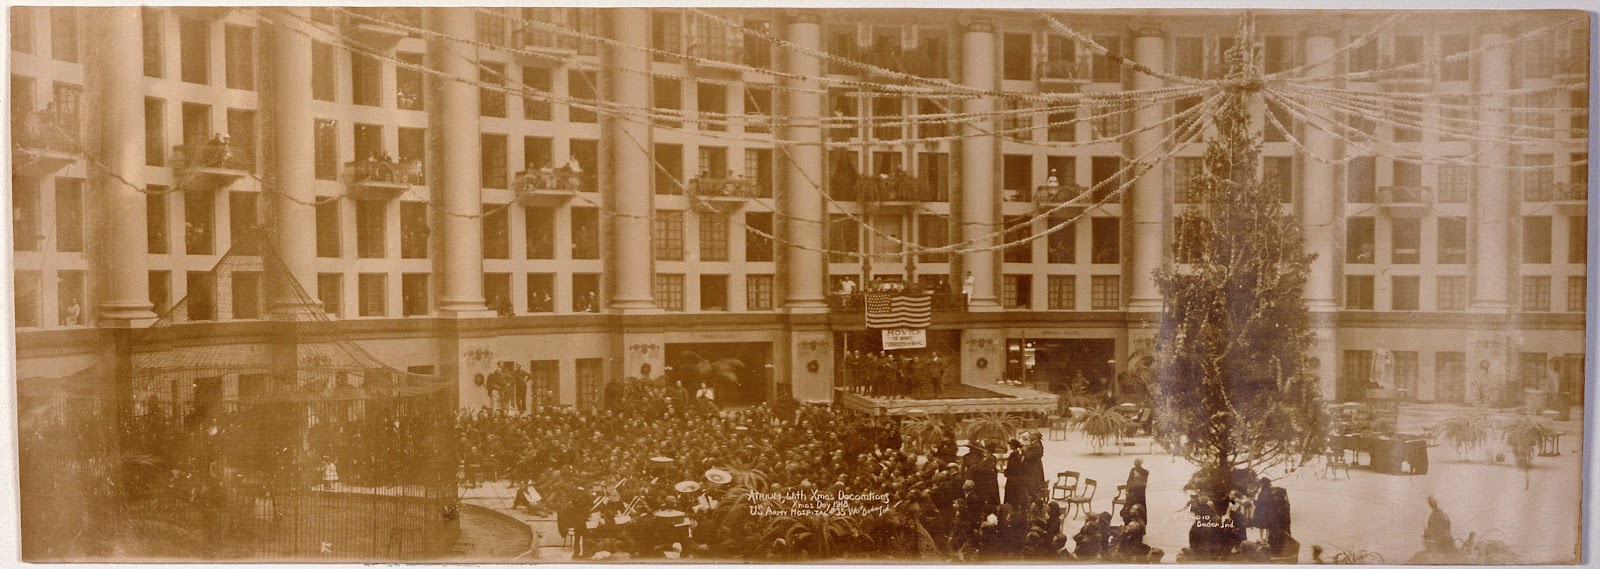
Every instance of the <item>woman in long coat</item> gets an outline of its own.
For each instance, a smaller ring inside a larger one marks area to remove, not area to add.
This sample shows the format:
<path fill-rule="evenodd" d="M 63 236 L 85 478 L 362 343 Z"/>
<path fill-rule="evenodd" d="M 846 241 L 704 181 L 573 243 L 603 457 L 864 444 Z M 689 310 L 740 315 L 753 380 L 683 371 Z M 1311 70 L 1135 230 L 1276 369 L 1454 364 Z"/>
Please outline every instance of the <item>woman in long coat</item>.
<path fill-rule="evenodd" d="M 1028 462 L 1024 456 L 1023 444 L 1014 439 L 1008 442 L 1010 452 L 1004 470 L 1006 480 L 1004 498 L 1004 503 L 1016 508 L 1024 507 L 1030 503 L 1033 492 L 1032 482 L 1029 476 L 1029 469 Z"/>

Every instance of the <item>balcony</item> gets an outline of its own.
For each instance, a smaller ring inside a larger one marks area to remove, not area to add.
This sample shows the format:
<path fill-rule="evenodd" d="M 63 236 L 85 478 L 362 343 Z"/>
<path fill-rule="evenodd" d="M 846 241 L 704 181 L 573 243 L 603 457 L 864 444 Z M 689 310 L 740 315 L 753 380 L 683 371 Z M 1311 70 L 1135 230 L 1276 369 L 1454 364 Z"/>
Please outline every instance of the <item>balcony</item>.
<path fill-rule="evenodd" d="M 563 205 L 572 199 L 583 186 L 584 173 L 565 167 L 554 169 L 547 166 L 539 170 L 526 170 L 518 173 L 512 183 L 512 187 L 518 201 L 524 205 L 534 207 L 546 207 Z"/>
<path fill-rule="evenodd" d="M 419 8 L 367 7 L 365 8 L 350 8 L 343 22 L 343 31 L 348 37 L 368 46 L 387 50 L 411 33 L 406 28 L 421 28 L 421 14 Z"/>
<path fill-rule="evenodd" d="M 893 73 L 867 72 L 868 76 L 879 80 L 892 81 L 900 80 L 895 74 L 902 74 L 920 77 L 943 77 L 947 74 L 941 63 L 919 51 L 906 51 L 898 47 L 877 46 L 863 54 L 863 62 Z"/>
<path fill-rule="evenodd" d="M 1086 83 L 1090 82 L 1091 76 L 1089 62 L 1074 60 L 1061 60 L 1057 61 L 1046 61 L 1039 64 L 1036 76 L 1040 82 Z"/>
<path fill-rule="evenodd" d="M 365 200 L 389 200 L 395 198 L 415 185 L 425 184 L 421 160 L 409 160 L 398 162 L 387 160 L 368 159 L 348 162 L 344 166 L 344 178 L 350 197 Z"/>
<path fill-rule="evenodd" d="M 725 42 L 713 43 L 702 38 L 697 38 L 689 44 L 685 52 L 688 57 L 684 58 L 685 63 L 692 69 L 700 72 L 720 74 L 729 77 L 739 77 L 742 73 L 742 52 Z M 721 33 L 724 29 L 716 28 L 715 33 Z"/>
<path fill-rule="evenodd" d="M 1395 218 L 1413 218 L 1422 217 L 1432 206 L 1434 201 L 1432 188 L 1419 186 L 1382 186 L 1377 189 L 1377 205 L 1389 216 Z"/>
<path fill-rule="evenodd" d="M 736 209 L 752 198 L 759 197 L 760 190 L 756 180 L 743 177 L 723 178 L 697 177 L 689 181 L 688 194 L 700 207 L 718 211 L 728 211 Z"/>
<path fill-rule="evenodd" d="M 913 208 L 921 203 L 948 201 L 941 190 L 924 180 L 913 177 L 902 171 L 894 174 L 879 174 L 877 178 L 863 178 L 856 181 L 855 194 L 863 204 L 880 209 L 898 207 Z"/>
<path fill-rule="evenodd" d="M 1053 209 L 1064 203 L 1073 201 L 1088 191 L 1088 189 L 1075 184 L 1041 185 L 1035 188 L 1032 197 L 1037 209 L 1041 211 Z M 1065 214 L 1082 211 L 1085 207 L 1076 205 L 1075 206 L 1060 208 L 1057 212 Z"/>
<path fill-rule="evenodd" d="M 1587 182 L 1573 182 L 1571 183 L 1556 183 L 1552 185 L 1549 202 L 1556 206 L 1559 212 L 1570 215 L 1584 215 L 1587 208 Z"/>
<path fill-rule="evenodd" d="M 14 150 L 14 171 L 18 176 L 37 179 L 51 175 L 77 160 L 79 145 L 78 115 L 57 113 L 47 110 L 32 112 L 20 122 L 20 127 L 15 122 L 12 131 L 12 138 Z"/>
<path fill-rule="evenodd" d="M 177 186 L 187 190 L 212 190 L 224 188 L 249 174 L 253 168 L 253 150 L 234 145 L 224 139 L 213 139 L 209 141 L 191 143 L 173 146 L 171 164 L 177 178 Z"/>
<path fill-rule="evenodd" d="M 828 303 L 831 311 L 843 314 L 863 314 L 865 293 L 860 291 L 849 293 L 832 293 L 828 295 Z M 967 299 L 965 295 L 960 293 L 937 292 L 930 294 L 932 309 L 933 313 L 967 312 Z"/>

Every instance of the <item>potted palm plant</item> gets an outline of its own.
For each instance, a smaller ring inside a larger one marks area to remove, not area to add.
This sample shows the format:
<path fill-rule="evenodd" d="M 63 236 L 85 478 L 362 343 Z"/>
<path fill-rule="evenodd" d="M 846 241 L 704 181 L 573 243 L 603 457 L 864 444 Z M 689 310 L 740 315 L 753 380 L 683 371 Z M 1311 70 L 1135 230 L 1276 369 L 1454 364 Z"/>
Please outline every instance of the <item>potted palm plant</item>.
<path fill-rule="evenodd" d="M 1459 458 L 1466 459 L 1469 454 L 1476 450 L 1483 448 L 1488 439 L 1489 427 L 1479 416 L 1457 416 L 1441 420 L 1434 428 L 1433 433 L 1454 447 Z"/>
<path fill-rule="evenodd" d="M 1129 419 L 1112 407 L 1100 406 L 1086 411 L 1078 421 L 1085 436 L 1095 449 L 1094 454 L 1102 454 L 1104 446 L 1116 441 L 1120 453 L 1122 451 L 1121 440 L 1124 431 L 1129 424 Z"/>

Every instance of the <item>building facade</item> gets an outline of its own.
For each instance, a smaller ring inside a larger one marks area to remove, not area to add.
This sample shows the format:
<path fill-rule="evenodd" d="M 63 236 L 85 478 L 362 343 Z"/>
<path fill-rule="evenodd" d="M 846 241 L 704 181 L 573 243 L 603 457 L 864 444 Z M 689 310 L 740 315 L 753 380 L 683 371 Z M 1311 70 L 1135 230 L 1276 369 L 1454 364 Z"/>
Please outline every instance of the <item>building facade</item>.
<path fill-rule="evenodd" d="M 935 314 L 929 343 L 959 359 L 963 381 L 980 385 L 1018 374 L 1125 374 L 1148 354 L 1162 306 L 1151 272 L 1174 262 L 1169 242 L 1205 143 L 1188 141 L 1132 179 L 1185 122 L 1163 120 L 1200 104 L 1197 96 L 1129 100 L 1120 107 L 1050 104 L 1042 94 L 1141 92 L 1179 86 L 1095 54 L 1034 13 L 971 10 L 126 8 L 14 7 L 11 23 L 13 253 L 19 377 L 64 377 L 92 363 L 114 331 L 146 327 L 184 298 L 226 298 L 180 306 L 194 342 L 252 342 L 284 302 L 259 275 L 215 272 L 223 256 L 258 257 L 267 246 L 345 335 L 393 366 L 459 377 L 462 406 L 490 401 L 477 378 L 510 361 L 532 374 L 523 405 L 598 406 L 606 381 L 676 365 L 684 351 L 742 357 L 757 379 L 748 397 L 828 401 L 842 352 L 869 338 L 845 282 L 916 279 L 961 300 Z M 1385 27 L 1387 12 L 1258 12 L 1262 72 L 1340 76 L 1326 85 L 1381 95 L 1426 93 L 1460 105 L 1423 104 L 1371 115 L 1313 98 L 1302 108 L 1260 107 L 1264 175 L 1283 189 L 1285 211 L 1302 219 L 1315 260 L 1306 294 L 1318 326 L 1318 361 L 1329 398 L 1356 400 L 1374 380 L 1419 401 L 1488 402 L 1536 390 L 1582 398 L 1586 298 L 1588 29 L 1522 36 L 1576 15 L 1550 12 L 1507 19 L 1438 11 Z M 1138 10 L 1057 14 L 1059 22 L 1145 67 L 1195 79 L 1222 78 L 1241 14 Z M 1127 177 L 1127 191 L 1097 208 L 1057 207 L 1076 193 L 1115 187 Z M 1304 124 L 1320 112 L 1349 128 L 1343 137 Z M 961 251 L 902 255 L 902 241 Z M 1036 241 L 993 247 L 1081 216 Z M 1391 157 L 1411 152 L 1461 158 L 1448 164 Z M 1344 47 L 1376 28 L 1375 42 Z"/>

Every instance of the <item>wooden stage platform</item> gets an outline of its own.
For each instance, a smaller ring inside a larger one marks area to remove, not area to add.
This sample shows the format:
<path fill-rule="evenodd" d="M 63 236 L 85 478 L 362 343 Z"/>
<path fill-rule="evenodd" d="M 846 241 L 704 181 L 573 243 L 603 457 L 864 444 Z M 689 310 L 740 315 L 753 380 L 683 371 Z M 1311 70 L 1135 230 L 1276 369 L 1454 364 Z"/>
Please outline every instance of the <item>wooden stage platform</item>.
<path fill-rule="evenodd" d="M 999 385 L 978 386 L 963 384 L 950 390 L 945 398 L 933 399 L 871 397 L 848 392 L 841 388 L 836 388 L 836 393 L 846 408 L 854 411 L 876 415 L 950 414 L 962 414 L 1008 412 L 1052 412 L 1056 409 L 1057 397 L 1053 394 L 1017 386 Z"/>

